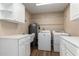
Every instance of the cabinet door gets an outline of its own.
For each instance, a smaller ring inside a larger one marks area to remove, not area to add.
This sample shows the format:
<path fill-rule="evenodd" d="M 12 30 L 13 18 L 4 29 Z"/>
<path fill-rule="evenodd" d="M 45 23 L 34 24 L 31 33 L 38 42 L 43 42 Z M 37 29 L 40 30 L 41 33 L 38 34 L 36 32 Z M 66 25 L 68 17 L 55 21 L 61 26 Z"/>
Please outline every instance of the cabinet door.
<path fill-rule="evenodd" d="M 25 50 L 26 52 L 26 48 L 24 44 L 20 44 L 22 45 L 19 45 L 19 56 L 25 56 L 26 55 Z"/>
<path fill-rule="evenodd" d="M 0 20 L 8 20 L 8 21 L 12 20 L 13 13 L 12 10 L 13 4 L 11 3 L 0 3 Z"/>
<path fill-rule="evenodd" d="M 3 4 L 0 3 L 0 20 L 5 20 L 6 22 L 6 20 L 10 22 L 19 23 L 25 23 L 25 9 L 24 5 L 23 5 L 20 3 L 6 3 L 8 4 L 4 3 L 5 4 L 1 3 Z"/>
<path fill-rule="evenodd" d="M 55 52 L 59 52 L 60 50 L 60 41 L 61 37 L 60 39 L 59 35 L 54 35 L 53 46 L 54 44 L 54 50 Z"/>
<path fill-rule="evenodd" d="M 67 48 L 66 51 L 65 56 L 74 56 Z"/>
<path fill-rule="evenodd" d="M 19 47 L 19 56 L 30 56 L 30 43 L 26 42 L 26 44 L 21 44 Z"/>
<path fill-rule="evenodd" d="M 70 16 L 71 20 L 77 20 L 75 19 L 79 18 L 79 3 L 71 3 L 70 6 Z"/>
<path fill-rule="evenodd" d="M 25 45 L 26 51 L 25 49 L 26 56 L 30 56 L 30 43 L 26 42 L 26 47 Z"/>
<path fill-rule="evenodd" d="M 30 54 L 30 38 L 28 37 L 26 38 L 20 39 L 19 42 L 19 56 L 29 56 Z"/>
<path fill-rule="evenodd" d="M 25 44 L 26 43 L 25 38 L 23 38 L 19 40 L 19 56 L 25 56 L 26 55 L 25 52 L 26 49 Z"/>
<path fill-rule="evenodd" d="M 60 54 L 61 56 L 65 56 L 65 43 L 64 45 L 65 41 L 61 38 L 60 45 Z"/>
<path fill-rule="evenodd" d="M 10 39 L 0 39 L 0 56 L 18 56 L 18 42 L 17 44 L 18 40 L 14 39 L 16 40 Z"/>
<path fill-rule="evenodd" d="M 13 13 L 14 17 L 13 18 L 17 21 L 23 23 L 25 22 L 25 9 L 24 5 L 23 5 L 19 3 L 15 3 L 14 6 L 14 15 Z"/>

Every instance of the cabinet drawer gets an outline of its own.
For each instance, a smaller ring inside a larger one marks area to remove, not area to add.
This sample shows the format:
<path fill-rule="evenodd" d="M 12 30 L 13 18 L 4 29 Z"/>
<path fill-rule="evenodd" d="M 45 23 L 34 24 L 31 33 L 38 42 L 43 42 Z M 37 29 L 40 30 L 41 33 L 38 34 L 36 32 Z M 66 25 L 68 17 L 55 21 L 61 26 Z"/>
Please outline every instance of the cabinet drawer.
<path fill-rule="evenodd" d="M 65 46 L 73 55 L 77 55 L 77 53 L 79 53 L 79 52 L 78 52 L 79 48 L 75 47 L 75 46 L 68 42 L 65 42 Z"/>
<path fill-rule="evenodd" d="M 74 56 L 68 52 L 69 53 L 64 54 L 67 56 Z"/>
<path fill-rule="evenodd" d="M 68 56 L 75 56 L 67 49 L 66 48 L 65 55 Z"/>

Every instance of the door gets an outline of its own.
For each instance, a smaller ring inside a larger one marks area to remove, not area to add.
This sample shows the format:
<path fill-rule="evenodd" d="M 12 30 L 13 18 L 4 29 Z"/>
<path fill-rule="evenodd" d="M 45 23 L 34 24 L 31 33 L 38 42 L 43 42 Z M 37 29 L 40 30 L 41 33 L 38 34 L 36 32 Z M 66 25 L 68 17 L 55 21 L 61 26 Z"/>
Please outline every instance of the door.
<path fill-rule="evenodd" d="M 25 52 L 26 56 L 30 56 L 30 43 L 27 43 L 25 47 Z"/>
<path fill-rule="evenodd" d="M 20 40 L 19 41 L 19 56 L 29 56 L 30 54 L 30 37 L 26 37 Z"/>

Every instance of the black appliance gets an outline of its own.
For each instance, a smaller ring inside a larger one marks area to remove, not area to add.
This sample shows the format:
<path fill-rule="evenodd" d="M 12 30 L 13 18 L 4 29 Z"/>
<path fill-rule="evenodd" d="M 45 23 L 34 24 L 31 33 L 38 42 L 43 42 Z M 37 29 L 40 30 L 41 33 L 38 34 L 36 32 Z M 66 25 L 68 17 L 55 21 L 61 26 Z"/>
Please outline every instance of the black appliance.
<path fill-rule="evenodd" d="M 35 33 L 35 37 L 32 43 L 31 42 L 31 47 L 36 48 L 38 48 L 38 34 L 40 27 L 37 23 L 33 23 L 29 25 L 29 34 Z"/>

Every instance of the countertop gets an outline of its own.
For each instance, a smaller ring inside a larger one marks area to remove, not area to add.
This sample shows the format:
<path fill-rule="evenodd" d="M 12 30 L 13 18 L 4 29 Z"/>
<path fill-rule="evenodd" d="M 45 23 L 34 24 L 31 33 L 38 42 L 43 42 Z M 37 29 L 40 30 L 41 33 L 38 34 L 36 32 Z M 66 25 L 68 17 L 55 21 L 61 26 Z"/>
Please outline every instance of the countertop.
<path fill-rule="evenodd" d="M 62 38 L 75 46 L 79 48 L 79 36 L 59 36 Z"/>
<path fill-rule="evenodd" d="M 63 32 L 59 32 L 53 31 L 51 32 L 55 35 L 68 35 L 70 34 Z"/>
<path fill-rule="evenodd" d="M 25 37 L 29 37 L 31 35 L 27 34 L 23 35 L 21 34 L 17 34 L 19 35 L 14 35 L 4 36 L 0 36 L 0 39 L 20 39 Z"/>

